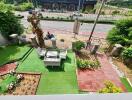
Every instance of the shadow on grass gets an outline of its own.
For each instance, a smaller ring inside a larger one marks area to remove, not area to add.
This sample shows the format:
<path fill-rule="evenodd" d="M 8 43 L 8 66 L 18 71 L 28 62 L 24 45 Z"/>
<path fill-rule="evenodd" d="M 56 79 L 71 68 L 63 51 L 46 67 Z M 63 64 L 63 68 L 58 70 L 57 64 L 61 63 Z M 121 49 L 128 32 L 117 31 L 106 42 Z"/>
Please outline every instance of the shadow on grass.
<path fill-rule="evenodd" d="M 63 63 L 71 63 L 71 58 L 69 57 L 67 57 L 66 60 L 63 60 Z"/>
<path fill-rule="evenodd" d="M 64 69 L 58 66 L 47 66 L 48 71 L 51 72 L 63 72 L 64 70 Z"/>

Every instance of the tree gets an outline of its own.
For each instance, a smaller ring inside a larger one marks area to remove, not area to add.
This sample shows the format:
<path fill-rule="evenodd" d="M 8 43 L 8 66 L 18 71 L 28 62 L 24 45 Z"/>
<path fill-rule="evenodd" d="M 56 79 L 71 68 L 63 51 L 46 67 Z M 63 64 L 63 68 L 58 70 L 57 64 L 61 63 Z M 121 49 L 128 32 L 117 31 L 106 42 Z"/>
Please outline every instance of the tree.
<path fill-rule="evenodd" d="M 43 32 L 39 25 L 40 25 L 40 20 L 36 13 L 37 12 L 32 12 L 32 14 L 28 16 L 28 20 L 27 18 L 28 22 L 30 22 L 32 24 L 32 28 L 33 34 L 34 32 L 37 36 L 37 37 L 39 44 L 40 48 L 44 47 L 45 46 L 43 36 Z"/>
<path fill-rule="evenodd" d="M 17 18 L 16 17 L 13 13 L 9 11 L 5 12 L 0 11 L 0 31 L 3 36 L 7 38 L 9 38 L 9 35 L 14 34 L 22 34 L 24 30 L 23 31 L 23 27 L 20 23 L 20 20 Z"/>

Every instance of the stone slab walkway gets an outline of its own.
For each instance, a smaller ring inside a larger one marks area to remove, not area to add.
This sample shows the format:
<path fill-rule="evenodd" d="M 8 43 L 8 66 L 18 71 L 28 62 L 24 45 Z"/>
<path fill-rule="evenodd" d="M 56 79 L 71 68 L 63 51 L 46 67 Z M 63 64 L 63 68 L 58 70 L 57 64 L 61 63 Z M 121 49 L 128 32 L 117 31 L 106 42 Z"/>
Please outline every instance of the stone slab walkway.
<path fill-rule="evenodd" d="M 123 84 L 121 83 L 120 78 L 116 72 L 112 67 L 112 66 L 109 62 L 106 55 L 104 54 L 98 54 L 97 57 L 101 65 L 101 68 L 97 70 L 87 70 L 81 71 L 83 70 L 78 70 L 78 76 L 77 74 L 79 87 L 81 91 L 96 92 L 104 87 L 104 82 L 110 80 L 108 81 L 112 81 L 115 85 L 119 87 L 125 92 L 126 92 L 126 90 Z"/>

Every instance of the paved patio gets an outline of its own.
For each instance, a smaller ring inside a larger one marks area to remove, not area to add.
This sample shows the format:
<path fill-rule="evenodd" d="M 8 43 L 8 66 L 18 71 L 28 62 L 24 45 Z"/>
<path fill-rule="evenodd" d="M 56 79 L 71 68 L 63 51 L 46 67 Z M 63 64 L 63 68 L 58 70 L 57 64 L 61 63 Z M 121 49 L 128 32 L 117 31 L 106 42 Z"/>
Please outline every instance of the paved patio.
<path fill-rule="evenodd" d="M 124 92 L 126 91 L 126 90 L 123 84 L 121 83 L 120 78 L 116 72 L 112 67 L 112 66 L 109 62 L 107 56 L 104 54 L 98 54 L 97 57 L 102 67 L 99 69 L 94 71 L 92 70 L 87 70 L 81 71 L 83 70 L 78 70 L 78 76 L 77 74 L 78 80 L 78 82 L 80 90 L 83 91 L 96 92 L 104 87 L 104 82 L 108 80 L 112 81 L 116 86 L 121 87 Z"/>

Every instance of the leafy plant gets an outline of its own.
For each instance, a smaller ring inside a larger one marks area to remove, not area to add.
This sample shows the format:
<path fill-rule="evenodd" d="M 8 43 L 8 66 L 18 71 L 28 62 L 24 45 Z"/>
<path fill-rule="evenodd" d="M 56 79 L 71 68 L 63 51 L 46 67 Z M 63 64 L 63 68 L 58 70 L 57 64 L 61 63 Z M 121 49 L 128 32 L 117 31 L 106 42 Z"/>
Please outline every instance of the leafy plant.
<path fill-rule="evenodd" d="M 15 10 L 13 8 L 14 6 L 10 4 L 6 4 L 2 2 L 0 2 L 0 10 L 1 12 L 5 12 Z"/>
<path fill-rule="evenodd" d="M 123 20 L 119 20 L 115 23 L 116 27 L 115 27 L 111 30 L 110 31 L 108 34 L 107 39 L 110 44 L 121 44 L 123 46 L 130 46 L 132 43 L 132 19 L 121 19 Z"/>
<path fill-rule="evenodd" d="M 72 47 L 73 45 L 73 50 L 76 51 L 80 51 L 81 49 L 85 47 L 85 43 L 81 41 L 80 41 L 73 42 L 73 43 Z"/>
<path fill-rule="evenodd" d="M 112 15 L 115 15 L 120 14 L 120 11 L 116 10 L 112 12 Z"/>
<path fill-rule="evenodd" d="M 77 59 L 77 67 L 83 69 L 98 69 L 96 68 L 100 67 L 100 65 L 98 61 L 85 60 L 78 58 Z"/>
<path fill-rule="evenodd" d="M 23 3 L 18 6 L 13 7 L 16 9 L 14 10 L 21 11 L 26 11 L 33 8 L 33 4 L 31 3 Z"/>
<path fill-rule="evenodd" d="M 122 91 L 122 89 L 116 86 L 115 87 L 115 83 L 114 85 L 111 81 L 107 81 L 103 84 L 105 84 L 105 88 L 101 89 L 100 91 L 99 89 L 99 93 L 121 93 Z"/>
<path fill-rule="evenodd" d="M 128 59 L 128 58 L 132 59 L 132 47 L 128 47 L 130 48 L 126 48 L 122 53 L 122 55 L 124 59 Z"/>
<path fill-rule="evenodd" d="M 15 34 L 19 34 L 23 33 L 24 29 L 23 31 L 23 27 L 20 23 L 20 20 L 17 18 L 16 17 L 14 14 L 8 11 L 9 12 L 1 12 L 0 10 L 0 31 L 3 36 L 8 38 L 10 36 L 8 35 Z"/>

